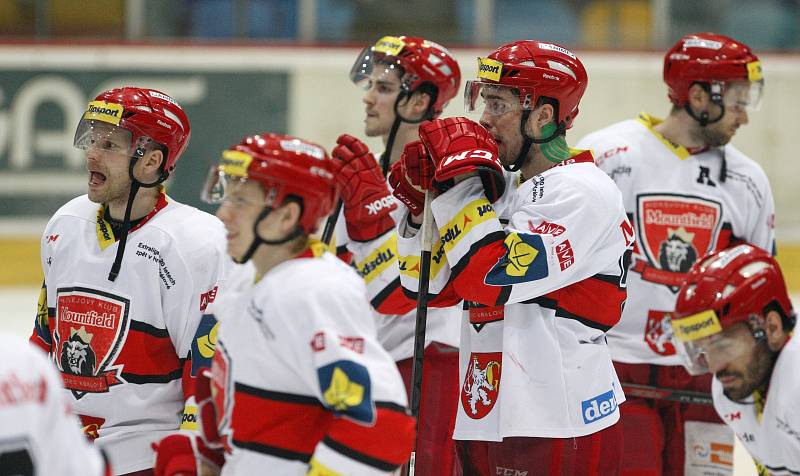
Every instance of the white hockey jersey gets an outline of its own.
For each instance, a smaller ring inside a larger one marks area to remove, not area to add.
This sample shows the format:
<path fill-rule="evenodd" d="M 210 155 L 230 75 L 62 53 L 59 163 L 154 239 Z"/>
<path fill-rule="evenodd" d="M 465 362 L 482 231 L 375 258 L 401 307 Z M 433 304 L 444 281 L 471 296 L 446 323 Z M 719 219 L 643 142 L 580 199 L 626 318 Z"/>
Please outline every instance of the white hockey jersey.
<path fill-rule="evenodd" d="M 18 337 L 0 333 L 0 427 L 0 473 L 12 475 L 83 476 L 97 476 L 110 474 L 104 458 L 98 450 L 89 443 L 81 432 L 78 420 L 71 409 L 70 403 L 63 393 L 61 380 L 43 353 Z"/>
<path fill-rule="evenodd" d="M 520 184 L 518 174 L 507 174 L 507 192 L 493 205 L 487 201 L 479 178 L 468 178 L 433 200 L 432 208 L 439 239 L 432 252 L 430 291 L 441 306 L 462 298 L 466 300 L 463 313 L 460 354 L 461 389 L 454 439 L 498 441 L 505 437 L 535 437 L 558 438 L 588 435 L 615 424 L 619 418 L 618 405 L 624 401 L 605 339 L 605 332 L 617 322 L 625 297 L 625 258 L 630 256 L 632 229 L 626 218 L 619 193 L 611 180 L 594 165 L 591 154 L 585 152 Z M 400 263 L 403 286 L 414 294 L 418 289 L 420 236 L 409 229 L 405 216 L 400 223 Z"/>
<path fill-rule="evenodd" d="M 800 474 L 800 410 L 797 397 L 800 393 L 800 381 L 797 376 L 800 366 L 800 340 L 795 337 L 788 341 L 781 352 L 774 367 L 763 409 L 759 416 L 753 397 L 742 403 L 733 402 L 724 395 L 722 386 L 716 378 L 712 382 L 712 393 L 714 406 L 721 419 L 732 428 L 756 463 L 760 476 L 795 476 Z"/>
<path fill-rule="evenodd" d="M 335 232 L 335 240 L 337 251 L 345 247 L 353 256 L 356 268 L 367 284 L 371 303 L 377 311 L 375 315 L 378 339 L 396 362 L 413 357 L 416 322 L 416 304 L 402 294 L 397 259 L 397 237 L 395 228 L 375 240 L 363 243 L 350 240 L 347 232 L 343 211 L 339 216 Z M 445 308 L 432 308 L 428 310 L 426 328 L 425 347 L 434 341 L 458 348 L 460 311 L 457 307 L 452 306 Z M 402 219 L 404 209 L 400 206 L 391 214 L 396 224 Z M 400 205 L 399 199 L 392 197 Z"/>
<path fill-rule="evenodd" d="M 673 310 L 681 282 L 693 263 L 708 252 L 729 247 L 741 241 L 746 241 L 774 253 L 774 203 L 767 177 L 758 165 L 731 145 L 707 150 L 693 155 L 684 147 L 671 143 L 652 128 L 660 121 L 642 113 L 637 119 L 620 122 L 590 134 L 578 142 L 578 147 L 593 150 L 599 167 L 610 175 L 622 192 L 625 209 L 636 230 L 636 244 L 628 281 L 629 296 L 620 323 L 609 332 L 608 339 L 614 361 L 630 363 L 649 363 L 661 365 L 681 365 L 671 341 L 671 329 L 665 315 Z"/>
<path fill-rule="evenodd" d="M 245 475 L 269 473 L 283 476 L 304 475 L 313 467 L 320 474 L 374 475 L 390 473 L 409 457 L 414 434 L 414 419 L 407 414 L 405 389 L 393 360 L 376 340 L 374 322 L 363 281 L 352 269 L 330 253 L 323 253 L 324 246 L 317 242 L 304 253 L 269 270 L 258 283 L 242 292 L 227 293 L 217 307 L 220 324 L 212 371 L 219 429 L 226 451 L 223 475 Z"/>
<path fill-rule="evenodd" d="M 129 234 L 120 274 L 113 283 L 107 279 L 118 247 L 109 224 L 103 218 L 103 208 L 81 196 L 67 203 L 49 221 L 42 238 L 41 256 L 44 279 L 36 324 L 31 341 L 49 352 L 64 381 L 67 393 L 87 433 L 106 452 L 117 475 L 153 467 L 154 456 L 150 444 L 179 429 L 185 402 L 193 387 L 187 383 L 200 367 L 210 366 L 214 342 L 210 338 L 215 322 L 210 310 L 230 261 L 225 250 L 226 243 L 223 224 L 213 216 L 169 199 L 162 193 L 154 210 Z M 189 413 L 194 408 L 190 402 L 185 406 Z M 184 420 L 193 418 L 188 412 Z"/>

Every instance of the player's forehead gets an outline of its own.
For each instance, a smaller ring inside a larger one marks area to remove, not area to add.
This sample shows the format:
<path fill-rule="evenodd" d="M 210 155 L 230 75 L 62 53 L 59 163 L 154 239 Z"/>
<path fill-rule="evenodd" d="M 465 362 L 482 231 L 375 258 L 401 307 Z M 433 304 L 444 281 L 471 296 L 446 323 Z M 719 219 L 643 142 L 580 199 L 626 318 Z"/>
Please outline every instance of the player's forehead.
<path fill-rule="evenodd" d="M 109 139 L 125 140 L 129 140 L 131 135 L 129 131 L 109 123 L 98 121 L 89 121 L 89 130 L 94 134 L 105 137 Z"/>
<path fill-rule="evenodd" d="M 481 87 L 481 96 L 485 99 L 505 100 L 509 101 L 517 99 L 517 94 L 515 89 L 507 86 L 490 84 L 486 84 Z"/>
<path fill-rule="evenodd" d="M 401 81 L 401 72 L 393 65 L 377 62 L 369 76 L 370 80 L 374 83 L 381 83 L 393 85 L 400 85 Z"/>

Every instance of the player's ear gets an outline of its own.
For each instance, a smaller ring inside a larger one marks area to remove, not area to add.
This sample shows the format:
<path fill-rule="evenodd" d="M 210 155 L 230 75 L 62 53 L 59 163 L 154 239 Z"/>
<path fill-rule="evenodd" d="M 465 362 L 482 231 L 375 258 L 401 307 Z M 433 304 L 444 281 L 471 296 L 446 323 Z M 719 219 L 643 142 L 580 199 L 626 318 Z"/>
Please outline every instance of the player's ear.
<path fill-rule="evenodd" d="M 707 91 L 703 88 L 701 84 L 695 83 L 689 88 L 688 95 L 688 101 L 690 106 L 695 110 L 705 110 L 710 100 L 710 97 Z"/>
<path fill-rule="evenodd" d="M 770 349 L 774 352 L 781 350 L 788 338 L 788 334 L 784 329 L 782 320 L 780 314 L 773 310 L 772 310 L 767 313 L 763 326 L 767 337 L 767 343 Z"/>
<path fill-rule="evenodd" d="M 298 227 L 302 213 L 302 205 L 296 200 L 289 200 L 279 208 L 280 214 L 280 222 L 281 232 L 290 233 Z"/>

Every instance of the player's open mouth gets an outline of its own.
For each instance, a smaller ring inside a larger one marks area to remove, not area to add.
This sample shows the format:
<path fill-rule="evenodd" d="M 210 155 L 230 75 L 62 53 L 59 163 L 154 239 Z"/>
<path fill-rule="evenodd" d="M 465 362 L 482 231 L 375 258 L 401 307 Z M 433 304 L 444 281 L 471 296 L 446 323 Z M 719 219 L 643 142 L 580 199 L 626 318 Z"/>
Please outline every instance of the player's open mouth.
<path fill-rule="evenodd" d="M 89 184 L 95 186 L 101 185 L 105 183 L 106 179 L 105 175 L 101 173 L 93 171 L 90 171 L 90 175 Z"/>

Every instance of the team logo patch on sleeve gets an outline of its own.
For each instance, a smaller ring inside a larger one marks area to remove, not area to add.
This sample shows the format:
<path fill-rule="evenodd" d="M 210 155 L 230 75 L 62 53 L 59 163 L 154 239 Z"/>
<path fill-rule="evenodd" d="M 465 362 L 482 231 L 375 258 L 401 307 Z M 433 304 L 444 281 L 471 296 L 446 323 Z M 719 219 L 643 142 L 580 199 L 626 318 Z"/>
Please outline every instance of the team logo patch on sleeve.
<path fill-rule="evenodd" d="M 502 286 L 532 281 L 545 278 L 549 275 L 546 250 L 542 238 L 538 235 L 534 235 L 511 233 L 506 238 L 504 242 L 507 252 L 489 272 L 485 279 L 486 284 Z"/>
<path fill-rule="evenodd" d="M 371 382 L 368 370 L 363 366 L 351 361 L 340 360 L 324 366 L 317 370 L 324 405 L 338 414 L 348 417 L 360 423 L 369 424 L 374 423 L 375 413 L 371 397 Z"/>
<path fill-rule="evenodd" d="M 192 366 L 191 371 L 192 375 L 196 375 L 199 370 L 203 368 L 210 368 L 213 355 L 215 351 L 217 339 L 217 334 L 219 323 L 213 314 L 204 314 L 201 319 L 191 346 L 191 360 Z"/>
<path fill-rule="evenodd" d="M 120 379 L 121 366 L 111 366 L 118 354 L 126 338 L 129 326 L 129 300 L 106 292 L 87 288 L 58 288 L 53 336 L 53 350 L 57 355 L 58 366 L 63 378 L 65 387 L 71 390 L 76 399 L 82 398 L 86 393 L 107 393 L 110 386 L 125 383 Z"/>
<path fill-rule="evenodd" d="M 90 416 L 86 415 L 78 414 L 82 427 L 82 430 L 85 436 L 91 440 L 97 439 L 99 436 L 99 432 L 105 422 L 104 418 Z"/>
<path fill-rule="evenodd" d="M 492 353 L 472 353 L 462 386 L 460 398 L 464 412 L 472 419 L 480 419 L 486 416 L 492 409 L 498 399 L 502 364 L 502 352 Z"/>

